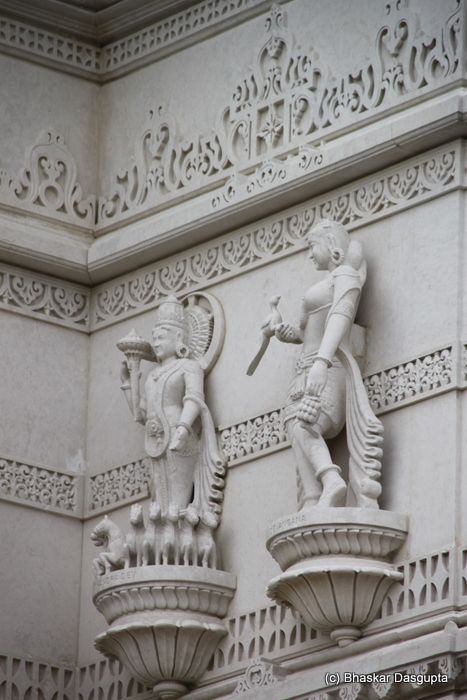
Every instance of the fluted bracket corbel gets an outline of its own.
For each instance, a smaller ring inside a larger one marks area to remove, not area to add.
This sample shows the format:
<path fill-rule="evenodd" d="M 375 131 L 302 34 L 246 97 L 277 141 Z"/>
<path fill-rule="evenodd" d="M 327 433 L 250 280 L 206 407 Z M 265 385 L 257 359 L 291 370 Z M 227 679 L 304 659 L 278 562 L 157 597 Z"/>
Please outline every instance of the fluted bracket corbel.
<path fill-rule="evenodd" d="M 392 584 L 402 580 L 402 575 L 389 560 L 404 542 L 407 535 L 407 516 L 382 510 L 345 507 L 341 508 L 316 507 L 293 514 L 273 523 L 269 530 L 266 546 L 284 573 L 270 581 L 267 592 L 270 598 L 295 610 L 311 628 L 325 632 L 340 646 L 345 646 L 359 638 L 364 628 L 375 619 Z"/>
<path fill-rule="evenodd" d="M 117 657 L 137 681 L 154 689 L 153 700 L 166 700 L 183 696 L 203 675 L 219 642 L 227 632 L 223 621 L 236 588 L 236 576 L 226 572 L 199 566 L 152 565 L 111 572 L 98 577 L 94 585 L 93 603 L 109 623 L 109 628 L 96 638 L 95 645 L 100 652 L 109 657 Z"/>

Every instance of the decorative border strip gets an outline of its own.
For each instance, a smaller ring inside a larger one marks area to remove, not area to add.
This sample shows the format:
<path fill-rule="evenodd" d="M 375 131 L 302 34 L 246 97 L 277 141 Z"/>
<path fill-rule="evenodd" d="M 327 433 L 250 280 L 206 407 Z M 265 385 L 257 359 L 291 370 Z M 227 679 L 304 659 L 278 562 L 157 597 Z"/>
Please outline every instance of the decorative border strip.
<path fill-rule="evenodd" d="M 42 217 L 50 218 L 78 226 L 89 233 L 96 223 L 96 195 L 84 196 L 79 182 L 76 161 L 59 133 L 52 129 L 41 134 L 27 155 L 25 164 L 16 178 L 4 170 L 0 170 L 0 203 L 2 207 L 35 213 Z"/>
<path fill-rule="evenodd" d="M 19 657 L 2 654 L 0 658 L 0 697 L 7 699 L 26 700 L 32 698 L 41 698 L 48 700 L 74 700 L 76 696 L 75 689 L 76 671 L 75 667 L 69 667 L 57 664 L 44 663 Z"/>
<path fill-rule="evenodd" d="M 276 660 L 294 654 L 310 653 L 332 645 L 328 637 L 307 627 L 300 618 L 284 607 L 272 605 L 225 620 L 229 634 L 222 640 L 213 657 L 207 676 L 210 679 L 224 674 L 227 667 L 229 673 L 245 666 L 247 662 L 267 652 L 267 657 Z M 404 581 L 393 585 L 377 620 L 369 626 L 368 631 L 375 632 L 414 618 L 418 618 L 439 612 L 454 604 L 455 581 L 457 574 L 455 549 L 448 549 L 401 563 L 398 568 L 404 575 Z"/>
<path fill-rule="evenodd" d="M 108 659 L 81 667 L 70 667 L 31 660 L 16 656 L 3 654 L 0 658 L 0 689 L 4 698 L 14 698 L 18 700 L 29 700 L 32 694 L 45 700 L 88 700 L 104 696 L 109 700 L 150 700 L 154 691 L 144 687 L 129 676 L 118 661 Z M 395 673 L 408 677 L 404 686 L 404 697 L 410 697 L 416 690 L 418 695 L 425 685 L 433 693 L 433 678 L 439 678 L 439 691 L 466 688 L 465 673 L 467 666 L 466 652 L 454 653 L 447 651 L 437 654 L 411 664 L 388 669 L 383 668 L 372 674 L 366 669 L 367 674 L 381 677 L 371 682 L 356 682 L 326 688 L 326 692 L 320 691 L 294 696 L 295 700 L 363 700 L 369 697 L 390 698 L 398 696 L 401 689 L 401 683 L 395 683 Z M 255 697 L 259 690 L 268 686 L 273 698 L 279 697 L 274 687 L 280 684 L 288 675 L 287 670 L 263 657 L 251 658 L 247 665 L 243 665 L 243 673 L 236 676 L 237 684 L 233 694 Z M 420 682 L 420 676 L 432 678 Z M 447 676 L 443 683 L 438 675 Z"/>
<path fill-rule="evenodd" d="M 149 469 L 145 457 L 86 478 L 50 469 L 28 465 L 4 457 L 0 462 L 0 499 L 11 500 L 36 507 L 85 518 L 91 518 L 148 496 L 149 490 Z M 433 396 L 457 387 L 454 379 L 456 375 L 452 346 L 426 354 L 395 367 L 372 374 L 364 379 L 370 402 L 377 415 Z M 289 444 L 284 428 L 281 409 L 276 409 L 238 423 L 218 429 L 218 438 L 230 468 L 256 457 L 287 448 Z M 86 505 L 82 513 L 82 483 L 85 479 Z M 467 345 L 463 345 L 460 361 L 462 362 Z"/>
<path fill-rule="evenodd" d="M 205 0 L 196 5 L 169 17 L 119 40 L 108 44 L 102 48 L 18 21 L 0 16 L 0 51 L 20 52 L 47 64 L 58 64 L 62 70 L 101 82 L 129 72 L 140 65 L 158 60 L 181 44 L 194 43 L 197 36 L 209 30 L 213 33 L 222 31 L 225 24 L 234 18 L 247 14 L 258 14 L 269 4 L 264 0 Z"/>
<path fill-rule="evenodd" d="M 0 458 L 0 499 L 23 504 L 44 510 L 81 518 L 82 514 L 83 488 L 83 477 L 57 471 L 52 469 L 30 465 L 5 458 Z"/>
<path fill-rule="evenodd" d="M 41 59 L 45 60 L 49 63 L 57 63 L 65 70 L 81 73 L 91 78 L 96 78 L 100 68 L 100 50 L 96 47 L 37 27 L 4 17 L 0 17 L 0 51 L 7 49 Z"/>
<path fill-rule="evenodd" d="M 129 162 L 112 175 L 108 192 L 99 197 L 97 230 L 102 234 L 122 221 L 147 215 L 188 195 L 194 196 L 214 187 L 224 188 L 211 201 L 212 208 L 229 205 L 233 200 L 256 194 L 276 183 L 293 180 L 310 168 L 314 170 L 326 160 L 325 153 L 308 149 L 313 141 L 342 129 L 356 129 L 373 113 L 394 108 L 394 102 L 409 104 L 422 89 L 425 96 L 447 88 L 449 81 L 454 84 L 461 75 L 460 40 L 461 13 L 459 4 L 452 2 L 442 23 L 427 34 L 423 28 L 423 13 L 412 12 L 405 3 L 387 4 L 387 13 L 375 34 L 369 57 L 349 74 L 346 70 L 331 74 L 325 61 L 322 65 L 312 47 L 302 50 L 287 27 L 287 12 L 274 3 L 265 18 L 265 34 L 259 39 L 253 65 L 233 87 L 230 99 L 220 109 L 212 131 L 191 137 L 178 133 L 172 118 L 162 108 L 149 110 L 149 121 L 139 133 Z M 443 65 L 442 75 L 436 68 Z"/>
<path fill-rule="evenodd" d="M 460 144 L 451 144 L 405 162 L 378 175 L 362 179 L 352 186 L 342 187 L 303 205 L 292 208 L 280 216 L 271 217 L 254 225 L 220 237 L 215 242 L 199 246 L 186 253 L 176 255 L 165 261 L 145 268 L 134 275 L 129 275 L 93 289 L 91 327 L 95 330 L 151 309 L 158 305 L 162 298 L 170 294 L 182 295 L 195 291 L 266 264 L 274 260 L 297 252 L 305 248 L 305 235 L 314 222 L 326 217 L 342 223 L 351 230 L 369 222 L 443 194 L 460 186 L 461 158 Z"/>
<path fill-rule="evenodd" d="M 108 700 L 151 700 L 154 696 L 152 690 L 144 687 L 129 675 L 118 660 L 105 659 L 76 669 L 76 687 L 74 700 L 95 700 L 104 696 Z"/>
<path fill-rule="evenodd" d="M 117 70 L 121 75 L 122 69 L 129 68 L 136 62 L 146 57 L 156 61 L 157 54 L 166 55 L 167 51 L 162 51 L 183 41 L 185 45 L 187 40 L 193 38 L 202 31 L 217 26 L 220 31 L 223 23 L 256 8 L 258 14 L 268 3 L 264 0 L 205 0 L 196 5 L 169 17 L 151 26 L 105 46 L 101 52 L 99 73 L 109 79 Z"/>
<path fill-rule="evenodd" d="M 399 406 L 419 400 L 423 395 L 429 393 L 431 397 L 435 393 L 444 391 L 453 384 L 455 375 L 453 371 L 453 355 L 452 346 L 425 355 L 421 357 L 371 375 L 364 379 L 364 383 L 371 406 L 376 414 L 380 414 Z"/>
<path fill-rule="evenodd" d="M 290 209 L 280 217 L 271 217 L 260 223 L 220 237 L 214 243 L 201 245 L 184 254 L 176 255 L 161 263 L 147 267 L 135 275 L 128 275 L 93 289 L 70 285 L 57 280 L 4 265 L 0 268 L 0 308 L 14 311 L 86 332 L 99 329 L 158 306 L 163 297 L 173 293 L 181 295 L 201 289 L 304 249 L 304 237 L 310 226 L 321 218 L 332 218 L 343 223 L 351 230 L 405 208 L 449 192 L 459 186 L 461 146 L 457 144 L 430 152 L 423 158 L 410 159 L 402 165 L 389 169 L 377 177 L 362 179 L 353 188 L 344 187 L 304 205 Z M 58 143 L 52 140 L 49 147 L 56 148 Z"/>
<path fill-rule="evenodd" d="M 22 314 L 35 318 L 85 332 L 89 332 L 90 304 L 91 291 L 84 287 L 74 286 L 37 274 L 31 274 L 19 269 L 2 264 L 0 270 L 0 309 Z"/>
<path fill-rule="evenodd" d="M 105 695 L 108 700 L 149 700 L 153 695 L 153 691 L 144 687 L 129 676 L 118 661 L 108 659 L 81 667 L 69 667 L 26 659 L 21 657 L 3 654 L 0 658 L 0 686 L 2 697 L 23 700 L 31 699 L 31 693 L 47 700 L 91 700 Z M 395 672 L 412 677 L 411 687 L 419 692 L 424 685 L 415 676 L 447 676 L 447 682 L 442 683 L 442 691 L 452 689 L 454 683 L 467 668 L 466 652 L 456 653 L 447 652 L 404 666 L 378 671 L 378 675 L 394 679 Z M 288 676 L 287 670 L 263 657 L 251 659 L 238 679 L 233 695 L 247 695 L 253 698 L 260 688 L 276 686 Z M 394 686 L 394 680 L 376 681 L 372 683 L 355 683 L 326 688 L 326 693 L 320 692 L 296 696 L 295 700 L 354 700 L 368 698 L 371 687 L 371 697 L 394 697 L 394 690 L 399 693 L 400 683 Z M 465 678 L 460 684 L 456 682 L 456 688 L 465 687 Z M 431 679 L 428 688 L 433 692 L 433 683 Z M 279 697 L 275 692 L 272 697 Z"/>
<path fill-rule="evenodd" d="M 454 388 L 455 367 L 453 361 L 453 349 L 449 346 L 396 366 L 373 374 L 364 379 L 370 401 L 377 415 L 425 399 Z M 284 428 L 281 409 L 276 409 L 218 430 L 219 441 L 230 468 L 256 457 L 287 448 L 289 444 Z M 116 507 L 148 496 L 149 471 L 143 459 L 102 472 L 88 479 L 88 493 L 85 518 L 106 512 Z"/>
<path fill-rule="evenodd" d="M 88 515 L 94 515 L 108 510 L 114 506 L 120 506 L 141 498 L 146 498 L 149 494 L 149 474 L 146 462 L 143 458 L 125 465 L 120 466 L 88 478 L 87 483 L 87 493 Z"/>
<path fill-rule="evenodd" d="M 465 679 L 458 681 L 459 676 L 464 674 L 467 667 L 467 657 L 465 653 L 447 653 L 434 655 L 409 665 L 399 665 L 394 668 L 370 672 L 371 666 L 359 674 L 348 671 L 340 674 L 330 674 L 344 681 L 346 672 L 350 681 L 336 686 L 328 685 L 320 691 L 292 696 L 286 696 L 291 700 L 366 700 L 370 698 L 419 697 L 428 697 L 420 694 L 425 689 L 431 697 L 436 685 L 438 690 L 444 693 L 449 690 L 457 690 L 461 687 L 465 687 Z M 238 681 L 233 695 L 238 696 L 247 694 L 248 698 L 254 698 L 263 688 L 267 688 L 272 700 L 282 697 L 280 685 L 288 675 L 287 670 L 278 664 L 271 663 L 268 659 L 260 657 L 252 660 Z M 404 681 L 404 690 L 401 690 L 401 681 Z"/>
<path fill-rule="evenodd" d="M 289 446 L 289 442 L 285 431 L 283 422 L 282 409 L 277 409 L 219 430 L 220 444 L 230 466 L 249 460 L 255 455 L 263 455 L 270 452 L 274 452 Z"/>
<path fill-rule="evenodd" d="M 437 654 L 408 665 L 399 665 L 393 668 L 368 674 L 368 679 L 365 673 L 357 674 L 347 673 L 355 679 L 361 678 L 359 682 L 351 682 L 334 686 L 328 686 L 310 694 L 295 696 L 292 700 L 366 700 L 370 698 L 432 697 L 436 691 L 445 697 L 449 697 L 449 691 L 458 691 L 466 687 L 465 674 L 467 667 L 467 654 L 463 653 L 456 653 L 446 650 L 447 653 Z M 273 695 L 274 700 L 279 696 Z M 370 680 L 373 675 L 374 680 Z"/>
<path fill-rule="evenodd" d="M 363 379 L 371 405 L 377 415 L 443 392 L 453 387 L 454 379 L 453 355 L 452 347 L 447 347 L 391 368 L 375 373 Z M 252 456 L 282 449 L 289 445 L 288 438 L 284 430 L 281 409 L 277 409 L 220 430 L 220 443 L 230 466 L 249 460 Z"/>

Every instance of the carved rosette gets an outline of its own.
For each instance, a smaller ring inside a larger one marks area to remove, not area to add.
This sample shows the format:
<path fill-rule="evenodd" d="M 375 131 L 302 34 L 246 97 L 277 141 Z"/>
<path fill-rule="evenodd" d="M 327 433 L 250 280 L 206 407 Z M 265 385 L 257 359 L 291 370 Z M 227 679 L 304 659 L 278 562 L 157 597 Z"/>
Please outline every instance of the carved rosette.
<path fill-rule="evenodd" d="M 158 565 L 133 568 L 113 572 L 99 577 L 94 586 L 93 602 L 110 625 L 107 631 L 96 637 L 95 647 L 107 657 L 117 657 L 133 677 L 146 686 L 154 688 L 154 700 L 164 700 L 181 697 L 203 675 L 220 640 L 227 632 L 223 621 L 236 588 L 236 577 L 228 572 L 193 566 Z"/>
<path fill-rule="evenodd" d="M 405 515 L 372 509 L 315 507 L 281 519 L 270 527 L 266 546 L 284 573 L 270 581 L 267 592 L 271 599 L 296 611 L 307 625 L 314 629 L 326 632 L 340 646 L 345 646 L 360 637 L 363 629 L 375 619 L 393 582 L 402 580 L 403 576 L 390 562 L 390 558 L 405 541 L 407 534 L 407 519 Z"/>

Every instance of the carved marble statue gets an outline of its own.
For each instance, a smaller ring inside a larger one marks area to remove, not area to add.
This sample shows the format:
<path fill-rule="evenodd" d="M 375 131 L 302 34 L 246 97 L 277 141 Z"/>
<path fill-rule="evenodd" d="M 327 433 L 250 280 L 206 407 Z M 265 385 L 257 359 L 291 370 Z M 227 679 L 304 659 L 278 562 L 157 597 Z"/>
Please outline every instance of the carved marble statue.
<path fill-rule="evenodd" d="M 213 420 L 204 399 L 204 376 L 216 360 L 222 345 L 224 335 L 223 314 L 219 303 L 211 294 L 191 294 L 183 303 L 173 296 L 168 297 L 156 310 L 152 345 L 132 331 L 116 345 L 126 354 L 121 373 L 122 387 L 135 420 L 145 426 L 145 448 L 150 464 L 150 489 L 151 501 L 147 525 L 141 505 L 133 505 L 130 515 L 131 532 L 125 536 L 108 517 L 97 525 L 91 537 L 96 546 L 106 546 L 107 550 L 99 555 L 93 564 L 98 576 L 120 568 L 154 565 L 185 565 L 215 568 L 217 562 L 214 533 L 219 523 L 224 486 L 225 460 L 218 447 Z M 147 377 L 143 393 L 140 387 L 140 366 L 142 358 L 156 364 Z"/>
<path fill-rule="evenodd" d="M 284 420 L 295 458 L 300 483 L 299 498 L 301 507 L 318 506 L 332 507 L 345 505 L 348 490 L 339 466 L 334 464 L 325 440 L 337 436 L 346 422 L 349 453 L 349 484 L 357 507 L 378 508 L 377 499 L 381 491 L 379 481 L 381 466 L 382 424 L 375 416 L 368 402 L 358 365 L 350 351 L 350 334 L 366 275 L 366 266 L 360 242 L 351 240 L 343 225 L 324 219 L 312 229 L 307 238 L 310 256 L 317 269 L 329 272 L 324 278 L 306 291 L 302 303 L 299 322 L 297 326 L 277 320 L 277 314 L 272 313 L 268 322 L 262 325 L 263 337 L 275 335 L 282 343 L 302 344 L 302 351 L 298 359 L 284 410 Z M 250 374 L 257 355 L 248 369 Z"/>
<path fill-rule="evenodd" d="M 180 301 L 172 295 L 161 303 L 156 311 L 151 344 L 132 332 L 116 345 L 126 355 L 122 371 L 122 387 L 135 420 L 145 426 L 145 447 L 150 464 L 150 503 L 146 519 L 143 507 L 139 504 L 132 505 L 130 515 L 130 531 L 126 534 L 107 517 L 96 525 L 91 535 L 94 545 L 107 547 L 94 560 L 95 579 L 93 601 L 110 626 L 96 638 L 96 648 L 107 656 L 117 657 L 131 675 L 145 686 L 152 686 L 154 700 L 182 697 L 204 673 L 219 642 L 228 632 L 223 621 L 236 587 L 236 577 L 219 569 L 214 533 L 219 523 L 223 497 L 225 462 L 217 444 L 213 420 L 204 398 L 204 377 L 219 356 L 224 336 L 224 319 L 221 306 L 212 294 L 197 292 Z M 148 373 L 143 392 L 140 387 L 142 358 L 156 365 Z"/>
<path fill-rule="evenodd" d="M 123 390 L 132 394 L 129 404 L 135 420 L 145 426 L 145 449 L 151 464 L 151 500 L 159 502 L 163 515 L 170 513 L 175 517 L 191 503 L 200 515 L 207 511 L 218 512 L 224 483 L 224 459 L 218 448 L 213 421 L 204 399 L 204 370 L 189 344 L 190 336 L 193 340 L 188 318 L 183 304 L 174 297 L 170 297 L 158 307 L 152 334 L 153 338 L 152 348 L 156 367 L 150 371 L 145 384 L 144 393 L 140 397 L 139 378 L 139 369 L 131 365 L 131 359 L 124 360 L 122 372 Z M 121 349 L 125 349 L 125 340 L 118 344 Z M 199 332 L 200 319 L 197 315 Z"/>

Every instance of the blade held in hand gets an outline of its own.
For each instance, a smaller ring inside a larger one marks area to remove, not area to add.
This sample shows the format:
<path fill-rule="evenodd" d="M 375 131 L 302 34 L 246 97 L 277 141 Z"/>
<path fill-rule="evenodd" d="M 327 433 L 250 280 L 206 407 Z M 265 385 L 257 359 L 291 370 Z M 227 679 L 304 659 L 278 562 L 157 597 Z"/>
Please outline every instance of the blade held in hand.
<path fill-rule="evenodd" d="M 274 295 L 269 301 L 271 312 L 265 320 L 261 323 L 262 337 L 261 344 L 257 352 L 248 367 L 247 371 L 247 375 L 250 376 L 254 373 L 267 349 L 271 338 L 274 334 L 276 325 L 282 322 L 282 317 L 278 309 L 278 304 L 280 300 L 280 295 Z"/>
<path fill-rule="evenodd" d="M 270 337 L 263 335 L 263 338 L 260 347 L 248 367 L 247 371 L 247 375 L 249 376 L 253 375 L 268 347 L 270 341 Z"/>

